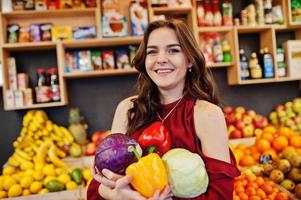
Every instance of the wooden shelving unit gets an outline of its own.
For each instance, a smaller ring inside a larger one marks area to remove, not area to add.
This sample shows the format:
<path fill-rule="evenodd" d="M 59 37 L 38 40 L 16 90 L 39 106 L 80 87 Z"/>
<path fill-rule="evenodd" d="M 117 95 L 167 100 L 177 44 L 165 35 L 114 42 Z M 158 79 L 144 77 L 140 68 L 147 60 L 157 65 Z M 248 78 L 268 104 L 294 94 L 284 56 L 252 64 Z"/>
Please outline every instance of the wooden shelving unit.
<path fill-rule="evenodd" d="M 123 70 L 108 70 L 88 72 L 64 73 L 65 64 L 65 51 L 75 49 L 89 49 L 106 47 L 106 48 L 124 45 L 139 45 L 143 37 L 133 37 L 131 34 L 129 11 L 130 0 L 120 1 L 120 9 L 127 19 L 128 23 L 129 36 L 116 38 L 102 38 L 101 18 L 102 14 L 101 5 L 101 0 L 96 0 L 97 5 L 95 8 L 73 9 L 65 9 L 41 11 L 15 11 L 7 13 L 0 13 L 0 53 L 3 64 L 3 87 L 4 109 L 9 110 L 29 109 L 62 106 L 68 103 L 66 79 L 98 77 L 121 75 L 137 74 L 138 73 L 135 69 Z M 281 5 L 285 19 L 283 25 L 268 25 L 249 27 L 251 26 L 229 26 L 207 27 L 199 27 L 197 24 L 197 19 L 196 0 L 192 0 L 192 7 L 167 8 L 168 7 L 152 7 L 150 0 L 147 0 L 147 4 L 149 16 L 149 21 L 153 21 L 155 15 L 161 14 L 184 18 L 186 23 L 190 26 L 197 40 L 201 43 L 202 34 L 208 32 L 217 32 L 224 38 L 228 40 L 231 47 L 232 62 L 228 63 L 216 63 L 208 64 L 207 67 L 212 68 L 227 68 L 228 82 L 231 85 L 238 85 L 268 83 L 291 81 L 299 80 L 299 79 L 287 77 L 282 78 L 278 78 L 277 65 L 275 62 L 275 78 L 269 79 L 241 80 L 240 75 L 239 59 L 240 35 L 247 34 L 255 34 L 259 35 L 259 47 L 268 47 L 274 57 L 276 56 L 277 40 L 276 33 L 280 32 L 291 31 L 295 32 L 296 39 L 301 39 L 301 24 L 294 24 L 291 19 L 290 4 L 290 0 L 273 0 L 273 5 Z M 42 50 L 53 50 L 56 52 L 61 94 L 61 102 L 38 104 L 16 108 L 7 108 L 5 98 L 5 92 L 9 89 L 8 84 L 7 61 L 8 57 L 15 52 L 31 51 L 35 52 Z M 36 42 L 34 43 L 19 43 L 11 44 L 7 43 L 7 25 L 12 24 L 27 25 L 35 23 L 51 23 L 54 25 L 85 26 L 95 26 L 97 30 L 97 38 L 75 41 Z"/>

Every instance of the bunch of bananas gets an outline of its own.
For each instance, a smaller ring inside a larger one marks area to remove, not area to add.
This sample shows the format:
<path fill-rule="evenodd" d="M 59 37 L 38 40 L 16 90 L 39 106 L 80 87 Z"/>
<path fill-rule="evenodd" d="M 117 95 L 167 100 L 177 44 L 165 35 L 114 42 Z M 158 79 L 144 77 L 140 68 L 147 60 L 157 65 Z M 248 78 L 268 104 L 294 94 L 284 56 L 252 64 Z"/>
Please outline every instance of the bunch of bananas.
<path fill-rule="evenodd" d="M 40 110 L 31 110 L 26 113 L 23 119 L 23 126 L 20 135 L 17 139 L 13 144 L 15 150 L 12 156 L 8 160 L 8 164 L 15 167 L 19 167 L 23 163 L 27 161 L 34 163 L 40 163 L 44 164 L 49 162 L 53 163 L 57 167 L 64 167 L 65 163 L 60 159 L 66 157 L 66 153 L 60 149 L 65 145 L 69 145 L 73 143 L 74 139 L 70 132 L 65 127 L 59 126 L 55 124 L 49 120 L 47 115 L 44 111 Z"/>

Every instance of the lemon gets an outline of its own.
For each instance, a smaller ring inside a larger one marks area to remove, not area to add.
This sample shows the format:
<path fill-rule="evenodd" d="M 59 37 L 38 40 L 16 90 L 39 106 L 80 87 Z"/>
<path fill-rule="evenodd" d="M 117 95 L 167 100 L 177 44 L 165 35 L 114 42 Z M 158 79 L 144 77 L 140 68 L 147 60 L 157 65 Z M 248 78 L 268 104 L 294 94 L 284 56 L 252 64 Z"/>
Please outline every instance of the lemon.
<path fill-rule="evenodd" d="M 34 179 L 30 176 L 25 176 L 21 179 L 20 183 L 21 185 L 24 189 L 29 188 L 32 183 L 33 183 Z"/>
<path fill-rule="evenodd" d="M 36 170 L 33 174 L 33 178 L 37 181 L 39 181 L 43 179 L 44 177 L 44 175 L 42 171 L 40 170 Z"/>
<path fill-rule="evenodd" d="M 40 162 L 34 164 L 36 165 L 34 166 L 35 170 L 42 170 L 44 166 L 44 164 Z"/>
<path fill-rule="evenodd" d="M 22 196 L 26 196 L 31 194 L 30 190 L 28 189 L 24 189 L 22 193 Z"/>
<path fill-rule="evenodd" d="M 56 180 L 58 179 L 54 176 L 47 176 L 43 181 L 43 185 L 46 185 L 47 182 L 51 180 Z"/>
<path fill-rule="evenodd" d="M 91 173 L 90 169 L 84 169 L 82 172 L 83 178 L 87 181 L 93 178 Z"/>
<path fill-rule="evenodd" d="M 8 191 L 8 197 L 16 197 L 21 195 L 22 193 L 22 188 L 20 184 L 15 184 L 13 185 L 12 185 Z"/>
<path fill-rule="evenodd" d="M 34 167 L 34 164 L 33 163 L 29 161 L 26 161 L 22 163 L 21 164 L 20 166 L 21 170 L 25 171 L 31 169 L 35 168 Z"/>
<path fill-rule="evenodd" d="M 5 191 L 0 191 L 0 200 L 2 198 L 6 198 L 7 196 L 7 192 Z"/>
<path fill-rule="evenodd" d="M 17 181 L 18 183 L 20 181 L 22 177 L 20 173 L 15 173 L 17 174 L 13 174 L 11 177 L 15 178 Z"/>
<path fill-rule="evenodd" d="M 69 190 L 75 189 L 79 186 L 73 181 L 70 181 L 66 183 L 66 189 Z"/>
<path fill-rule="evenodd" d="M 71 177 L 67 174 L 62 174 L 58 177 L 58 181 L 59 181 L 65 184 L 69 182 L 70 180 L 71 182 Z"/>
<path fill-rule="evenodd" d="M 15 178 L 11 177 L 5 177 L 3 181 L 4 181 L 3 184 L 3 188 L 7 191 L 8 191 L 10 187 L 13 187 L 11 186 L 17 183 L 17 180 Z"/>
<path fill-rule="evenodd" d="M 2 173 L 4 175 L 11 175 L 15 172 L 15 168 L 10 166 L 6 166 L 8 167 L 4 167 Z"/>
<path fill-rule="evenodd" d="M 46 165 L 45 167 L 44 165 L 43 172 L 46 176 L 55 176 L 56 175 L 54 166 L 52 165 Z"/>
<path fill-rule="evenodd" d="M 47 188 L 44 188 L 37 193 L 39 194 L 45 194 L 49 192 Z"/>
<path fill-rule="evenodd" d="M 25 171 L 25 175 L 32 176 L 34 172 L 34 170 L 33 169 L 29 169 Z"/>
<path fill-rule="evenodd" d="M 36 181 L 32 183 L 30 187 L 30 192 L 35 194 L 39 192 L 42 188 L 42 184 L 40 182 Z"/>
<path fill-rule="evenodd" d="M 58 176 L 64 173 L 66 171 L 62 168 L 56 168 L 55 170 L 57 176 L 58 174 Z"/>

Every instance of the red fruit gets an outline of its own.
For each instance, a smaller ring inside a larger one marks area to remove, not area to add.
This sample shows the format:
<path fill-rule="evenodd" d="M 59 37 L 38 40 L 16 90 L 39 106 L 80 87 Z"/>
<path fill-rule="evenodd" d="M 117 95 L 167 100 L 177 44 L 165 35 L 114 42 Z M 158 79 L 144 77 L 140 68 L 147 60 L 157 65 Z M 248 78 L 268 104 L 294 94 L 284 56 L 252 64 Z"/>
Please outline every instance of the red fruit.
<path fill-rule="evenodd" d="M 104 138 L 111 134 L 111 132 L 109 131 L 102 131 L 104 132 L 99 131 L 95 131 L 92 136 L 92 140 L 96 145 L 97 147 L 99 144 Z"/>
<path fill-rule="evenodd" d="M 240 121 L 237 121 L 235 124 L 236 128 L 240 130 L 244 130 L 243 129 L 245 126 L 244 122 Z"/>
<path fill-rule="evenodd" d="M 235 117 L 233 116 L 235 115 L 229 114 L 231 115 L 226 115 L 225 117 L 227 125 L 230 125 L 235 123 L 236 121 Z"/>
<path fill-rule="evenodd" d="M 233 112 L 233 108 L 230 106 L 228 106 L 224 108 L 224 113 L 229 114 Z"/>
<path fill-rule="evenodd" d="M 86 146 L 86 150 L 85 154 L 88 155 L 94 155 L 96 151 L 96 147 L 95 143 L 91 142 L 92 143 L 88 143 Z"/>
<path fill-rule="evenodd" d="M 231 138 L 229 139 L 242 138 L 242 131 L 235 129 L 237 130 L 233 130 L 232 133 L 231 131 L 229 137 Z"/>

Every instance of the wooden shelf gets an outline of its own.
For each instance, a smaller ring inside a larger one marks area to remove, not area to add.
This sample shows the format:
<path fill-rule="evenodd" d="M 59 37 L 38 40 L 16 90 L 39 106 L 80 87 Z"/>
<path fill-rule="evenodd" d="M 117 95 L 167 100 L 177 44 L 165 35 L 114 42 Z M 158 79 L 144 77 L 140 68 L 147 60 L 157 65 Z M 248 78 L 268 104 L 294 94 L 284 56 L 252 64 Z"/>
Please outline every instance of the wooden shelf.
<path fill-rule="evenodd" d="M 205 27 L 198 27 L 198 31 L 199 33 L 210 32 L 227 32 L 232 30 L 233 28 L 233 26 L 217 26 L 209 27 L 203 26 Z"/>
<path fill-rule="evenodd" d="M 231 62 L 225 62 L 223 63 L 212 63 L 206 64 L 206 67 L 213 68 L 229 67 L 233 66 L 233 63 Z"/>
<path fill-rule="evenodd" d="M 63 102 L 52 102 L 50 103 L 45 103 L 35 104 L 27 106 L 17 107 L 6 107 L 5 109 L 6 111 L 17 110 L 31 109 L 40 108 L 55 107 L 60 106 L 64 106 L 67 104 Z"/>
<path fill-rule="evenodd" d="M 266 83 L 272 83 L 279 82 L 292 81 L 296 81 L 301 80 L 301 78 L 296 78 L 284 77 L 282 78 L 268 78 L 258 79 L 242 80 L 240 81 L 239 85 L 255 84 Z"/>
<path fill-rule="evenodd" d="M 63 41 L 62 43 L 64 48 L 78 48 L 91 47 L 110 46 L 128 45 L 133 44 L 140 44 L 141 40 L 142 42 L 142 37 L 117 37 L 119 38 L 114 38 L 96 39 L 92 39 L 68 41 Z"/>
<path fill-rule="evenodd" d="M 28 51 L 35 50 L 50 49 L 54 49 L 56 48 L 56 44 L 55 42 L 47 41 L 48 42 L 44 41 L 46 42 L 36 42 L 18 43 L 6 43 L 2 45 L 3 49 L 13 51 Z"/>
<path fill-rule="evenodd" d="M 182 7 L 176 8 L 160 7 L 156 8 L 158 7 L 154 8 L 152 8 L 155 15 L 156 14 L 169 14 L 174 15 L 183 14 L 187 14 L 191 12 L 192 8 L 190 7 Z"/>
<path fill-rule="evenodd" d="M 14 19 L 33 18 L 37 18 L 44 17 L 42 18 L 53 16 L 57 17 L 70 16 L 78 16 L 90 14 L 92 15 L 95 14 L 96 10 L 96 8 L 84 8 L 82 9 L 62 9 L 54 10 L 38 11 L 32 10 L 34 11 L 27 10 L 29 11 L 15 11 L 6 13 L 2 13 L 2 16 L 8 19 Z"/>
<path fill-rule="evenodd" d="M 138 73 L 136 69 L 111 69 L 109 70 L 103 70 L 87 72 L 78 72 L 64 73 L 63 76 L 65 78 L 81 78 L 98 77 L 112 76 L 117 75 L 123 75 L 136 74 Z"/>

